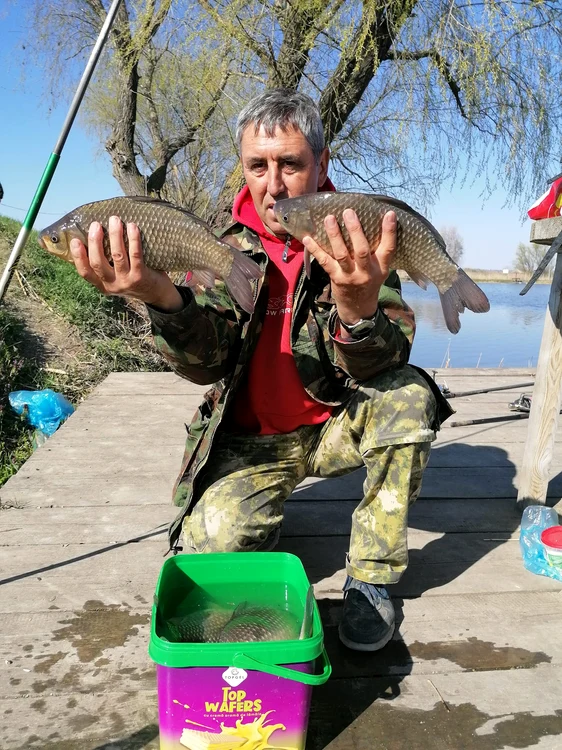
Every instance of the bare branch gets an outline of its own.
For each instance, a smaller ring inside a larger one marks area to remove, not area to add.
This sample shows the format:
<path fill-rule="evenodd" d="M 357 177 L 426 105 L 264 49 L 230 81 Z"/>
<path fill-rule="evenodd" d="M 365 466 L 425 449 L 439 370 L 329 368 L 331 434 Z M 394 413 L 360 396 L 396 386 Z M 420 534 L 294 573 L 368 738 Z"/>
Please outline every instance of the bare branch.
<path fill-rule="evenodd" d="M 386 59 L 398 32 L 417 4 L 417 0 L 397 0 L 387 6 L 364 2 L 361 20 L 351 40 L 343 51 L 336 68 L 323 92 L 320 102 L 320 108 L 325 130 L 326 140 L 329 144 L 344 126 L 350 114 L 361 99 L 367 87 L 375 75 L 381 62 Z"/>
<path fill-rule="evenodd" d="M 461 116 L 466 119 L 470 119 L 466 113 L 460 97 L 461 90 L 452 73 L 450 65 L 436 49 L 415 52 L 403 51 L 390 51 L 388 55 L 389 59 L 397 60 L 416 61 L 429 58 L 434 62 L 439 72 L 447 83 L 452 93 Z"/>

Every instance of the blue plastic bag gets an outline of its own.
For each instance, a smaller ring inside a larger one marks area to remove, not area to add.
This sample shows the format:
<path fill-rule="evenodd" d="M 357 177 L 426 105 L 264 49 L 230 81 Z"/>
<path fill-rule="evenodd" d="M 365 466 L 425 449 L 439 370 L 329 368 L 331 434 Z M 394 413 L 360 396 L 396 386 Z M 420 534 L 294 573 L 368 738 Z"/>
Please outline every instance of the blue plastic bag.
<path fill-rule="evenodd" d="M 562 581 L 562 569 L 553 567 L 548 563 L 540 537 L 543 530 L 552 526 L 558 525 L 558 513 L 552 508 L 541 506 L 529 506 L 524 511 L 521 523 L 520 546 L 525 568 L 531 572 L 553 578 Z"/>
<path fill-rule="evenodd" d="M 50 389 L 38 391 L 16 391 L 9 394 L 9 403 L 16 413 L 25 415 L 29 423 L 47 436 L 51 436 L 58 428 L 74 411 L 74 407 L 64 396 Z"/>

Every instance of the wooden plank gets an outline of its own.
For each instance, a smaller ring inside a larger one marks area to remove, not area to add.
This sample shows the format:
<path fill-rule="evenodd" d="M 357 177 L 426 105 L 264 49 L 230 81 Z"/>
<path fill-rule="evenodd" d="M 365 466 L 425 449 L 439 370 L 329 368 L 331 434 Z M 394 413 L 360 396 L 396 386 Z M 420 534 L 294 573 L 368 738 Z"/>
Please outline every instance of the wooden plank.
<path fill-rule="evenodd" d="M 409 534 L 410 566 L 394 590 L 397 596 L 413 596 L 508 591 L 531 591 L 562 590 L 561 583 L 525 571 L 521 561 L 517 536 L 503 533 L 479 534 L 441 534 L 412 528 Z M 139 579 L 155 584 L 167 547 L 162 537 L 162 545 L 144 541 L 128 544 L 100 545 L 70 544 L 66 547 L 47 545 L 36 548 L 34 556 L 30 556 L 28 547 L 12 547 L 9 554 L 3 552 L 2 581 L 9 596 L 21 580 L 36 579 L 50 583 L 55 579 L 85 580 L 91 584 L 104 582 L 109 587 Z M 302 559 L 311 582 L 317 583 L 318 596 L 340 595 L 345 578 L 344 566 L 349 544 L 346 536 L 322 537 L 281 538 L 278 550 L 298 555 Z"/>
<path fill-rule="evenodd" d="M 86 578 L 64 577 L 54 577 L 47 574 L 33 576 L 5 585 L 6 594 L 0 602 L 0 611 L 16 613 L 21 612 L 39 612 L 49 610 L 74 610 L 82 608 L 86 601 L 99 601 L 107 605 L 124 606 L 132 609 L 139 606 L 139 602 L 147 604 L 152 600 L 157 578 L 142 576 L 126 577 L 121 581 L 90 580 Z"/>
<path fill-rule="evenodd" d="M 2 750 L 79 750 L 114 750 L 159 750 L 156 689 L 137 689 L 133 692 L 108 691 L 104 694 L 66 691 L 62 694 L 52 695 L 49 690 L 39 693 L 32 693 L 26 698 L 7 697 L 0 702 L 0 714 L 3 718 L 2 739 Z"/>
<path fill-rule="evenodd" d="M 19 474 L 17 483 L 10 480 L 0 491 L 1 507 L 26 508 L 78 506 L 87 507 L 104 505 L 137 506 L 145 504 L 170 505 L 176 471 L 173 475 L 163 476 L 158 470 L 151 473 L 144 471 L 126 475 L 100 477 L 99 472 L 95 475 L 61 476 L 51 475 L 48 479 L 40 473 Z"/>
<path fill-rule="evenodd" d="M 560 664 L 562 660 L 562 644 L 548 636 L 562 615 L 560 597 L 553 593 L 527 595 L 516 594 L 483 598 L 464 607 L 463 597 L 430 597 L 396 604 L 400 629 L 387 649 L 375 656 L 354 653 L 340 645 L 337 634 L 337 626 L 341 617 L 341 601 L 319 600 L 328 652 L 333 665 L 333 678 L 368 677 L 402 674 L 445 674 L 496 669 L 500 670 L 533 668 L 541 664 Z M 99 602 L 96 609 L 89 603 L 77 610 L 22 614 L 0 615 L 1 632 L 7 634 L 0 636 L 0 657 L 5 665 L 0 675 L 0 697 L 45 693 L 66 693 L 71 687 L 77 692 L 98 692 L 119 688 L 124 691 L 150 688 L 154 683 L 154 669 L 147 653 L 150 608 L 138 605 L 132 609 L 122 606 L 108 607 Z M 481 616 L 484 612 L 506 621 L 499 637 L 496 620 Z M 532 614 L 526 605 L 526 601 L 534 605 Z M 514 614 L 510 608 L 514 606 L 521 608 Z"/>
<path fill-rule="evenodd" d="M 507 541 L 499 535 L 457 534 L 433 535 L 429 532 L 413 530 L 409 533 L 409 566 L 399 583 L 392 587 L 393 595 L 405 597 L 485 593 L 497 591 L 529 591 L 562 590 L 562 583 L 526 571 L 520 559 L 519 545 L 516 538 Z M 282 538 L 277 549 L 299 555 L 319 597 L 340 595 L 345 579 L 344 565 L 349 546 L 346 537 L 331 537 L 311 538 Z M 427 543 L 422 547 L 418 545 L 417 539 L 427 534 Z"/>
<path fill-rule="evenodd" d="M 98 505 L 95 513 L 86 518 L 83 507 L 38 508 L 6 511 L 0 515 L 0 546 L 44 545 L 63 544 L 78 540 L 83 544 L 107 544 L 126 541 L 158 529 L 165 530 L 176 515 L 178 509 L 170 504 L 133 507 Z M 512 531 L 519 526 L 520 516 L 511 499 L 433 499 L 420 499 L 410 508 L 409 523 L 411 527 L 440 532 L 469 532 Z M 321 536 L 338 534 L 349 535 L 352 514 L 357 504 L 357 500 L 312 502 L 298 500 L 287 502 L 282 532 L 284 536 Z M 152 540 L 161 544 L 162 539 L 155 535 Z"/>
<path fill-rule="evenodd" d="M 509 736 L 522 748 L 521 738 L 526 738 L 526 743 L 550 738 L 554 744 L 539 744 L 542 749 L 556 750 L 559 736 L 553 733 L 558 727 L 556 668 L 546 666 L 533 671 L 521 670 L 512 673 L 494 672 L 454 675 L 447 681 L 440 675 L 430 682 L 427 677 L 413 675 L 388 679 L 332 680 L 324 687 L 314 691 L 307 749 L 312 750 L 350 750 L 372 750 L 374 740 L 379 748 L 419 750 L 426 747 L 444 750 L 455 748 L 506 748 Z M 49 695 L 7 699 L 2 702 L 2 710 L 10 712 L 10 723 L 3 734 L 4 750 L 76 750 L 98 750 L 109 742 L 124 750 L 157 749 L 156 695 L 154 690 L 139 690 L 137 694 L 113 692 L 105 694 Z M 33 729 L 45 721 L 49 717 L 49 735 Z M 541 685 L 551 699 L 541 696 Z M 528 705 L 521 706 L 521 696 L 525 696 Z M 486 739 L 491 735 L 493 744 Z"/>
<path fill-rule="evenodd" d="M 60 429 L 67 425 L 83 426 L 92 420 L 98 423 L 116 423 L 125 416 L 131 420 L 131 426 L 147 423 L 147 409 L 151 408 L 149 422 L 153 420 L 157 422 L 163 421 L 167 418 L 172 418 L 176 421 L 190 421 L 191 416 L 202 400 L 194 395 L 165 396 L 146 396 L 125 395 L 115 398 L 99 397 L 94 395 L 81 404 Z"/>
<path fill-rule="evenodd" d="M 1 502 L 4 507 L 22 507 L 27 508 L 120 505 L 170 505 L 178 466 L 171 460 L 162 474 L 158 471 L 135 471 L 131 468 L 100 478 L 99 473 L 82 471 L 75 475 L 57 475 L 54 467 L 47 473 L 40 472 L 37 467 L 22 471 L 17 482 L 8 482 L 0 494 Z M 519 479 L 514 467 L 508 467 L 487 468 L 477 467 L 477 478 L 474 469 L 463 467 L 455 468 L 430 466 L 424 474 L 421 498 L 476 498 L 489 499 L 511 497 L 516 498 Z M 363 495 L 365 470 L 361 469 L 345 476 L 331 479 L 308 478 L 296 488 L 292 498 L 300 500 L 323 500 L 327 498 L 342 500 L 359 500 Z M 560 498 L 562 486 L 562 474 L 558 471 L 549 484 L 547 498 Z"/>
<path fill-rule="evenodd" d="M 472 445 L 502 446 L 507 443 L 524 443 L 528 420 L 518 420 L 510 422 L 456 427 L 449 426 L 445 423 L 439 434 L 435 445 L 454 442 L 461 442 Z M 556 443 L 561 443 L 561 436 L 559 431 L 556 436 Z"/>
<path fill-rule="evenodd" d="M 96 387 L 94 392 L 95 396 L 114 397 L 121 395 L 130 396 L 131 394 L 138 395 L 193 395 L 201 397 L 211 387 L 198 385 L 171 372 L 111 372 L 106 379 Z"/>
<path fill-rule="evenodd" d="M 512 532 L 519 527 L 520 516 L 511 499 L 467 499 L 453 500 L 448 498 L 440 499 L 419 499 L 411 508 L 409 514 L 409 525 L 411 529 L 421 529 L 440 533 L 463 532 L 488 532 L 503 531 Z M 325 501 L 321 502 L 300 500 L 286 504 L 282 533 L 284 537 L 321 536 L 331 536 L 349 533 L 351 525 L 351 516 L 357 504 L 357 500 L 343 501 Z"/>
<path fill-rule="evenodd" d="M 558 429 L 559 415 L 562 399 L 562 256 L 559 252 L 556 257 L 556 264 L 551 286 L 537 366 L 537 375 L 527 432 L 527 437 L 517 503 L 521 510 L 530 504 L 545 503 L 549 488 L 550 466 L 554 448 L 555 435 Z"/>
<path fill-rule="evenodd" d="M 474 468 L 457 467 L 453 472 L 448 468 L 427 468 L 423 476 L 421 497 L 446 498 L 500 498 L 511 497 L 516 498 L 519 479 L 514 467 L 479 467 L 477 463 Z M 365 469 L 361 469 L 351 474 L 331 479 L 307 478 L 295 489 L 295 496 L 305 500 L 332 498 L 337 499 L 360 499 L 363 495 L 362 485 L 366 475 Z M 562 474 L 557 474 L 548 485 L 548 496 L 554 497 L 562 495 Z"/>
<path fill-rule="evenodd" d="M 424 674 L 377 679 L 332 679 L 325 686 L 314 691 L 306 750 L 373 750 L 374 744 L 382 750 L 419 750 L 430 747 L 434 750 L 450 750 L 458 748 L 493 750 L 502 747 L 530 747 L 530 743 L 540 742 L 540 750 L 558 750 L 562 722 L 559 715 L 559 683 L 557 666 L 543 665 L 534 670 L 438 675 L 430 680 Z M 48 694 L 4 699 L 0 711 L 9 713 L 9 722 L 3 734 L 3 750 L 96 750 L 113 745 L 121 750 L 157 750 L 156 690 L 141 690 L 135 693 L 106 692 L 52 695 Z M 47 721 L 49 732 L 37 730 Z"/>
<path fill-rule="evenodd" d="M 538 747 L 542 750 L 559 750 L 562 731 L 562 713 L 560 709 L 560 683 L 555 666 L 544 665 L 532 670 L 519 670 L 438 675 L 429 679 L 425 676 L 410 675 L 403 678 L 332 680 L 314 692 L 307 750 L 421 750 L 456 750 L 460 748 L 471 750 L 512 750 L 517 747 Z"/>
<path fill-rule="evenodd" d="M 533 221 L 531 224 L 530 241 L 536 244 L 542 244 L 551 245 L 560 232 L 562 232 L 562 217 L 555 217 Z"/>
<path fill-rule="evenodd" d="M 30 576 L 6 585 L 5 592 L 10 595 L 0 605 L 1 610 L 13 612 L 38 612 L 53 609 L 70 610 L 82 608 L 85 601 L 98 601 L 108 605 L 124 606 L 134 609 L 140 602 L 145 604 L 152 600 L 157 574 L 115 577 L 110 580 L 83 576 L 54 576 L 48 572 Z M 526 612 L 524 603 L 528 601 L 528 611 L 534 612 L 534 597 L 543 595 L 545 591 L 552 591 L 559 597 L 560 586 L 548 579 L 541 578 L 535 593 L 531 574 L 516 579 L 512 576 L 506 591 L 500 591 L 507 579 L 506 573 L 501 571 L 501 565 L 505 567 L 510 563 L 498 562 L 493 558 L 489 567 L 471 573 L 469 567 L 467 584 L 460 587 L 459 582 L 450 583 L 433 592 L 427 588 L 428 578 L 423 571 L 415 571 L 418 580 L 418 590 L 423 592 L 424 596 L 412 599 L 413 603 L 435 598 L 442 602 L 449 596 L 441 614 L 446 621 L 450 614 L 446 607 L 452 607 L 464 612 L 468 601 L 483 602 L 480 606 L 481 613 L 495 613 L 495 598 L 499 603 L 504 596 L 520 596 L 518 603 L 521 613 Z M 318 599 L 341 600 L 345 576 L 342 569 L 334 578 L 320 578 L 315 586 Z M 486 593 L 481 593 L 476 583 L 479 574 L 486 576 Z M 392 595 L 401 600 L 405 590 L 399 587 L 391 587 Z M 411 599 L 405 598 L 402 605 L 405 609 Z M 450 576 L 459 575 L 460 565 Z M 330 572 L 329 566 L 324 565 L 326 573 Z"/>

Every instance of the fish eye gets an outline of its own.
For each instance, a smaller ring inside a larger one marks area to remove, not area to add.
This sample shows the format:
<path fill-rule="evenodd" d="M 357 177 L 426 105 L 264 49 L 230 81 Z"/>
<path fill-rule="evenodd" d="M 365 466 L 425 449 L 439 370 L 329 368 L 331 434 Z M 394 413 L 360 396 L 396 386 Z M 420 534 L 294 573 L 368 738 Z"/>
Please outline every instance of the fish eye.
<path fill-rule="evenodd" d="M 52 234 L 50 238 L 51 242 L 55 244 L 59 242 L 59 236 L 56 234 Z"/>
<path fill-rule="evenodd" d="M 289 216 L 288 214 L 284 214 L 283 217 L 283 221 L 287 222 L 289 220 Z"/>

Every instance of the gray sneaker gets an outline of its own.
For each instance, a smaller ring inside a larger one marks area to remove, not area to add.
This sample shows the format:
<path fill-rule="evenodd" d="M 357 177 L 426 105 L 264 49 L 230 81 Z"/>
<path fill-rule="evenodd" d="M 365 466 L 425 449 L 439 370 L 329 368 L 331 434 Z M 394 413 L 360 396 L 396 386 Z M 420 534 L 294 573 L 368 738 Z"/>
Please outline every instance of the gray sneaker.
<path fill-rule="evenodd" d="M 344 645 L 351 649 L 359 651 L 375 651 L 384 647 L 392 638 L 395 628 L 395 610 L 385 586 L 367 583 L 348 576 L 343 589 L 344 593 L 344 601 L 342 618 L 339 628 L 339 638 Z"/>

